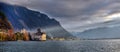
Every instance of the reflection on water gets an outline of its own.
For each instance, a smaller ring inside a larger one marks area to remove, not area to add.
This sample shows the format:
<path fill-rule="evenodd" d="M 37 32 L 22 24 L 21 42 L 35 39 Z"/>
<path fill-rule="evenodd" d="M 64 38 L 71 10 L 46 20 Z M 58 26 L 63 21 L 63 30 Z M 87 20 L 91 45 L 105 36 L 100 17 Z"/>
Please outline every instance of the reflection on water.
<path fill-rule="evenodd" d="M 34 41 L 23 42 L 25 41 L 21 42 L 0 42 L 0 52 L 120 52 L 120 40 L 81 40 L 79 41 L 50 41 L 42 42 L 35 41 L 33 42 Z"/>

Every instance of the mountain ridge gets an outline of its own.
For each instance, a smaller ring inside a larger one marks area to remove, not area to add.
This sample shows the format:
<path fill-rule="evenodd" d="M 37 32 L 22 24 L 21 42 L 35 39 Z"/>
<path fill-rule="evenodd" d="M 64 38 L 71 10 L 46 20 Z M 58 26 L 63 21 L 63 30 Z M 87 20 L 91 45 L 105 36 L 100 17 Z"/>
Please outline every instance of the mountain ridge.
<path fill-rule="evenodd" d="M 0 11 L 4 12 L 9 21 L 11 22 L 13 27 L 14 27 L 15 30 L 20 30 L 24 28 L 28 30 L 32 30 L 37 28 L 41 28 L 45 30 L 46 33 L 47 31 L 47 34 L 50 34 L 54 37 L 74 37 L 62 27 L 59 22 L 54 19 L 50 19 L 47 15 L 36 11 L 34 11 L 22 6 L 12 5 L 4 3 L 1 3 L 0 1 Z"/>
<path fill-rule="evenodd" d="M 74 36 L 78 36 L 78 38 L 85 39 L 96 39 L 109 38 L 120 38 L 120 31 L 119 33 L 120 29 L 119 27 L 120 27 L 120 26 L 117 27 L 103 27 L 92 29 L 87 30 L 83 32 L 78 32 L 74 33 L 73 32 Z"/>

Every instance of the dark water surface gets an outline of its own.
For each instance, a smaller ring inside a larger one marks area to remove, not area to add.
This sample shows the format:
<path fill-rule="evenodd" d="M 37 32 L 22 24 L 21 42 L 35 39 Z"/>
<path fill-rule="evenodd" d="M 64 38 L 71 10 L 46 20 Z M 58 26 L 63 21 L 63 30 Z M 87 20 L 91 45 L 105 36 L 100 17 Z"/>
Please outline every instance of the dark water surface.
<path fill-rule="evenodd" d="M 0 42 L 0 52 L 120 52 L 120 39 L 116 39 L 112 40 L 81 40 L 67 41 L 47 41 L 43 42 L 35 41 L 31 41 L 23 42 L 25 41 L 17 42 Z"/>

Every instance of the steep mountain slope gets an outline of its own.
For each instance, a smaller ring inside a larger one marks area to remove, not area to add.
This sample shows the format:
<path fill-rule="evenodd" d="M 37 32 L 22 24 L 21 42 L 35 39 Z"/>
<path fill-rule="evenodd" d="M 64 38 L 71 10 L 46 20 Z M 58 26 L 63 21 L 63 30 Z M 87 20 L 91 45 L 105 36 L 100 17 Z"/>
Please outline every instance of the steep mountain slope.
<path fill-rule="evenodd" d="M 30 10 L 24 7 L 15 5 L 11 5 L 3 3 L 0 3 L 0 11 L 4 12 L 9 21 L 11 22 L 13 27 L 14 27 L 15 30 L 22 30 L 20 29 L 24 28 L 28 30 L 33 30 L 37 28 L 41 28 L 46 32 L 48 33 L 46 34 L 51 34 L 51 36 L 56 37 L 72 37 L 72 35 L 68 32 L 61 26 L 59 22 L 54 19 L 50 19 L 47 15 L 39 12 Z"/>

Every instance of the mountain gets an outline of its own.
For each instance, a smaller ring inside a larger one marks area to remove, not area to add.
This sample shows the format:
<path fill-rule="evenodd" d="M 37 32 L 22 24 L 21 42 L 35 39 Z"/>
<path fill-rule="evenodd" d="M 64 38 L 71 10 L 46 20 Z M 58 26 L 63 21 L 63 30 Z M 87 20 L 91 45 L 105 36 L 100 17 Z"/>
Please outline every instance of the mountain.
<path fill-rule="evenodd" d="M 103 27 L 99 28 L 87 30 L 83 32 L 74 32 L 73 35 L 77 36 L 82 39 L 96 39 L 109 38 L 120 38 L 120 27 Z"/>
<path fill-rule="evenodd" d="M 47 15 L 36 11 L 31 11 L 33 10 L 28 9 L 25 7 L 14 5 L 12 5 L 4 3 L 0 3 L 0 12 L 1 10 L 4 14 L 5 12 L 5 14 L 7 18 L 11 23 L 14 28 L 14 30 L 20 30 L 24 28 L 28 30 L 36 30 L 34 29 L 40 28 L 44 30 L 48 34 L 54 37 L 72 37 L 72 35 L 68 32 L 61 26 L 59 22 L 54 19 L 49 18 Z"/>

